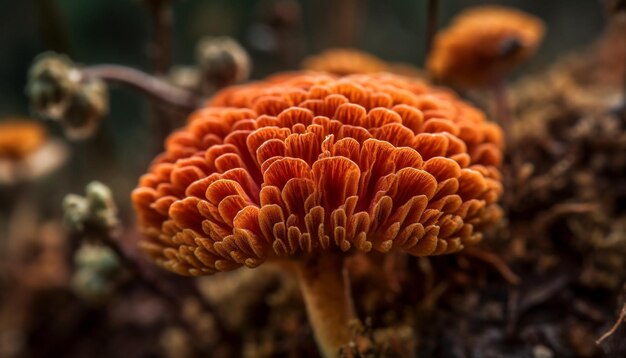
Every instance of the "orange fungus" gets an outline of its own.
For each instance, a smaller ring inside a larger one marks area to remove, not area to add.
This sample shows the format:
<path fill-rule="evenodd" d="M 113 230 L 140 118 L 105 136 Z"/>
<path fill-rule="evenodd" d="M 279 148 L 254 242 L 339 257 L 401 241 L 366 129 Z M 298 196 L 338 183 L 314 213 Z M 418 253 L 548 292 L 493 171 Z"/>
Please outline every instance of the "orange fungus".
<path fill-rule="evenodd" d="M 29 155 L 40 148 L 45 143 L 47 136 L 45 129 L 41 124 L 31 121 L 6 121 L 0 123 L 0 158 L 5 158 L 21 159 Z"/>
<path fill-rule="evenodd" d="M 449 83 L 462 87 L 484 86 L 492 84 L 534 54 L 544 35 L 545 29 L 542 21 L 534 16 L 515 9 L 497 6 L 479 6 L 465 11 L 455 18 L 450 26 L 442 30 L 436 35 L 432 49 L 427 61 L 427 69 L 435 77 Z"/>
<path fill-rule="evenodd" d="M 156 158 L 132 195 L 140 226 L 147 237 L 141 245 L 156 262 L 170 270 L 186 275 L 204 275 L 244 266 L 255 267 L 269 259 L 293 257 L 330 251 L 340 252 L 401 250 L 419 256 L 452 253 L 481 240 L 481 229 L 497 219 L 500 212 L 497 201 L 502 191 L 500 171 L 502 133 L 498 126 L 487 121 L 483 113 L 444 89 L 432 87 L 421 81 L 388 74 L 337 77 L 325 74 L 292 73 L 272 77 L 266 81 L 228 88 L 218 93 L 207 106 L 191 115 L 185 127 L 170 135 L 165 144 L 165 152 Z"/>
<path fill-rule="evenodd" d="M 304 60 L 302 64 L 302 69 L 322 72 L 326 72 L 338 75 L 343 75 L 384 72 L 389 70 L 388 64 L 382 60 L 368 53 L 349 48 L 331 48 L 320 53 L 309 57 Z"/>

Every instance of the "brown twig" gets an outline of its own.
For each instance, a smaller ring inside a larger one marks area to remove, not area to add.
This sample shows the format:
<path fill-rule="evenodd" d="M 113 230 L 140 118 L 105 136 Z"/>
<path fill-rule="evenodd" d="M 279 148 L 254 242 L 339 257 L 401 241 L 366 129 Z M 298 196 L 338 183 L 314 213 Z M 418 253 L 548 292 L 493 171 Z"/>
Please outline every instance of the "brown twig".
<path fill-rule="evenodd" d="M 86 238 L 94 240 L 104 245 L 113 251 L 120 261 L 122 267 L 126 268 L 132 275 L 136 283 L 161 298 L 175 309 L 179 309 L 185 298 L 195 298 L 203 311 L 215 315 L 217 309 L 204 299 L 195 282 L 179 278 L 168 280 L 159 271 L 155 274 L 151 268 L 143 265 L 136 244 L 132 243 L 133 239 L 129 237 L 122 238 L 119 228 L 108 229 L 91 222 L 86 222 L 84 230 L 72 233 L 72 243 L 75 247 L 72 251 L 76 251 L 76 246 Z M 215 323 L 219 331 L 226 335 L 231 336 L 235 333 L 227 328 L 221 320 L 216 320 Z M 189 326 L 188 322 L 177 316 L 185 326 Z M 124 242 L 131 242 L 129 245 L 123 245 Z"/>
<path fill-rule="evenodd" d="M 431 50 L 433 41 L 437 31 L 438 25 L 439 0 L 428 0 L 427 9 L 427 19 L 426 30 L 424 64 Z"/>
<path fill-rule="evenodd" d="M 332 36 L 337 46 L 348 47 L 354 46 L 358 29 L 360 15 L 364 13 L 364 7 L 367 3 L 362 0 L 343 0 L 345 1 L 334 2 L 336 1 L 331 2 L 334 9 L 333 13 L 335 14 L 334 19 L 336 27 L 336 32 Z"/>
<path fill-rule="evenodd" d="M 606 339 L 615 333 L 622 322 L 626 321 L 626 303 L 625 303 L 622 308 L 621 312 L 617 320 L 611 328 L 606 332 L 597 340 L 596 339 L 596 344 L 600 344 Z"/>
<path fill-rule="evenodd" d="M 535 224 L 535 226 L 537 233 L 545 232 L 545 228 L 551 223 L 555 220 L 563 216 L 575 214 L 585 214 L 597 209 L 598 205 L 595 203 L 562 203 L 553 206 L 543 215 L 539 216 L 539 218 Z"/>
<path fill-rule="evenodd" d="M 469 248 L 464 251 L 466 255 L 476 258 L 489 264 L 493 266 L 508 283 L 515 286 L 520 284 L 521 280 L 519 276 L 513 272 L 507 264 L 496 254 L 485 249 L 477 248 Z"/>
<path fill-rule="evenodd" d="M 172 33 L 173 19 L 171 5 L 171 0 L 147 0 L 145 2 L 151 16 L 152 26 L 152 39 L 150 47 L 153 64 L 153 72 L 158 75 L 166 74 L 171 65 L 172 49 Z"/>
<path fill-rule="evenodd" d="M 554 277 L 543 283 L 535 286 L 521 294 L 518 288 L 512 289 L 508 302 L 508 311 L 507 326 L 506 330 L 508 335 L 512 335 L 515 331 L 518 323 L 521 316 L 532 308 L 537 306 L 551 299 L 566 288 L 574 279 L 578 274 L 572 270 Z"/>
<path fill-rule="evenodd" d="M 150 56 L 152 60 L 153 74 L 157 76 L 165 75 L 169 70 L 171 65 L 172 49 L 172 32 L 173 18 L 171 6 L 171 0 L 144 0 L 145 5 L 149 11 L 152 24 L 152 36 L 150 44 Z M 171 131 L 172 127 L 171 122 L 172 113 L 169 113 L 160 106 L 153 104 L 151 110 L 154 120 L 157 148 L 160 149 L 163 141 Z"/>
<path fill-rule="evenodd" d="M 97 65 L 81 68 L 80 72 L 84 80 L 93 78 L 102 80 L 109 83 L 124 85 L 137 90 L 155 101 L 173 106 L 179 109 L 190 112 L 198 108 L 202 101 L 195 94 L 171 85 L 164 81 L 138 70 L 123 66 L 117 65 Z"/>

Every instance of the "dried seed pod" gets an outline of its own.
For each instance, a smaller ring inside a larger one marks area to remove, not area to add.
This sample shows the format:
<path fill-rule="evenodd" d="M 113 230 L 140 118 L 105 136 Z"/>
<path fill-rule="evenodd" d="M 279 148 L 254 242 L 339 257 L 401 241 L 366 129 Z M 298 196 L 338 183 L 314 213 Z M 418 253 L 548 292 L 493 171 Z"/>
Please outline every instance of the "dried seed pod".
<path fill-rule="evenodd" d="M 47 117 L 55 119 L 60 119 L 71 101 L 72 97 L 79 86 L 76 76 L 80 76 L 76 71 L 72 62 L 67 56 L 54 53 L 44 53 L 36 58 L 29 72 L 26 92 L 31 101 L 33 108 L 38 112 Z"/>
<path fill-rule="evenodd" d="M 202 40 L 197 47 L 197 59 L 201 74 L 201 90 L 206 93 L 214 92 L 213 91 L 235 83 L 244 81 L 249 77 L 251 66 L 250 58 L 245 50 L 241 45 L 231 38 L 227 37 L 210 37 Z"/>
<path fill-rule="evenodd" d="M 168 81 L 177 87 L 185 89 L 191 91 L 198 91 L 199 87 L 200 79 L 200 75 L 198 69 L 194 67 L 190 66 L 173 66 L 168 75 Z"/>
<path fill-rule="evenodd" d="M 427 69 L 435 77 L 448 83 L 463 87 L 487 86 L 500 79 L 514 68 L 534 54 L 542 39 L 545 31 L 543 23 L 540 19 L 518 10 L 497 6 L 480 6 L 464 11 L 454 19 L 449 27 L 440 31 L 436 36 L 432 50 L 427 61 Z"/>
<path fill-rule="evenodd" d="M 52 53 L 45 53 L 36 59 L 30 71 L 27 87 L 27 93 L 33 107 L 40 115 L 59 121 L 64 127 L 69 137 L 75 139 L 85 138 L 93 133 L 101 120 L 108 113 L 108 96 L 106 84 L 102 80 L 95 78 L 85 78 L 83 71 L 65 56 Z"/>
<path fill-rule="evenodd" d="M 207 275 L 244 266 L 256 267 L 268 260 L 291 259 L 296 264 L 310 317 L 325 355 L 334 357 L 337 347 L 350 338 L 347 322 L 351 315 L 351 305 L 345 294 L 345 280 L 341 273 L 344 255 L 354 252 L 401 250 L 418 256 L 452 253 L 481 240 L 481 229 L 497 220 L 500 212 L 497 201 L 502 191 L 499 168 L 501 158 L 502 136 L 499 127 L 487 121 L 482 112 L 460 100 L 449 91 L 432 87 L 421 81 L 388 74 L 338 76 L 291 72 L 261 82 L 227 89 L 217 94 L 208 105 L 191 116 L 186 127 L 172 134 L 166 142 L 166 151 L 156 159 L 132 195 L 141 228 L 147 237 L 142 246 L 155 262 L 182 275 Z"/>
<path fill-rule="evenodd" d="M 63 114 L 63 118 L 62 123 L 68 136 L 73 139 L 82 139 L 91 136 L 98 127 L 101 120 L 108 113 L 108 94 L 106 85 L 103 81 L 96 79 L 90 79 L 82 84 L 72 97 L 70 103 Z"/>

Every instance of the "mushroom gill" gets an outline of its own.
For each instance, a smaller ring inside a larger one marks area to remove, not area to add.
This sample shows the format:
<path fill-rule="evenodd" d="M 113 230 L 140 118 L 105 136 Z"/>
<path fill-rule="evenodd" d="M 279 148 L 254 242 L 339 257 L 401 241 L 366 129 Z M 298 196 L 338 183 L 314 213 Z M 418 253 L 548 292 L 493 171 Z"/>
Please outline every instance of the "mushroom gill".
<path fill-rule="evenodd" d="M 165 152 L 156 158 L 132 195 L 140 226 L 147 236 L 142 246 L 157 264 L 183 275 L 206 275 L 243 266 L 255 267 L 273 258 L 304 257 L 323 252 L 388 251 L 396 248 L 417 256 L 453 253 L 480 240 L 482 228 L 496 220 L 501 213 L 497 201 L 502 191 L 500 171 L 502 136 L 499 127 L 487 121 L 483 113 L 444 89 L 432 87 L 420 81 L 387 74 L 340 76 L 309 73 L 291 73 L 273 77 L 263 82 L 228 88 L 218 93 L 207 106 L 192 114 L 186 126 L 171 135 L 166 141 Z"/>

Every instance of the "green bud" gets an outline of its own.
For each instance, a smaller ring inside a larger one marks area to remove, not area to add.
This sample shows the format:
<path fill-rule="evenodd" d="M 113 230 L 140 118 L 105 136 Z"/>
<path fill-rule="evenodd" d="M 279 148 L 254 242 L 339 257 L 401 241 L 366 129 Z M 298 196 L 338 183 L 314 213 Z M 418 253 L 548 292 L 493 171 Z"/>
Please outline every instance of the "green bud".
<path fill-rule="evenodd" d="M 88 200 L 78 195 L 73 194 L 69 194 L 64 197 L 63 204 L 64 220 L 69 229 L 73 231 L 80 231 L 84 230 L 84 224 L 89 215 L 89 205 Z"/>
<path fill-rule="evenodd" d="M 73 274 L 71 283 L 73 288 L 77 295 L 86 300 L 95 302 L 100 301 L 110 294 L 113 290 L 112 285 L 108 282 L 106 278 L 96 272 L 88 270 L 78 270 Z"/>
<path fill-rule="evenodd" d="M 95 272 L 102 276 L 109 276 L 115 273 L 121 265 L 118 258 L 114 251 L 105 246 L 96 244 L 83 244 L 76 252 L 74 258 L 75 263 L 78 270 L 87 270 Z"/>
<path fill-rule="evenodd" d="M 96 229 L 105 232 L 116 229 L 119 223 L 117 216 L 117 208 L 115 204 L 111 190 L 105 185 L 99 182 L 95 181 L 88 184 L 85 189 L 86 193 L 85 197 L 73 194 L 66 195 L 63 202 L 64 218 L 69 229 L 75 232 L 83 232 L 87 227 Z"/>
<path fill-rule="evenodd" d="M 105 185 L 99 182 L 95 181 L 90 183 L 86 187 L 86 197 L 89 207 L 89 211 L 90 219 L 102 227 L 112 228 L 118 225 L 117 212 L 117 208 L 113 199 L 112 191 Z"/>

